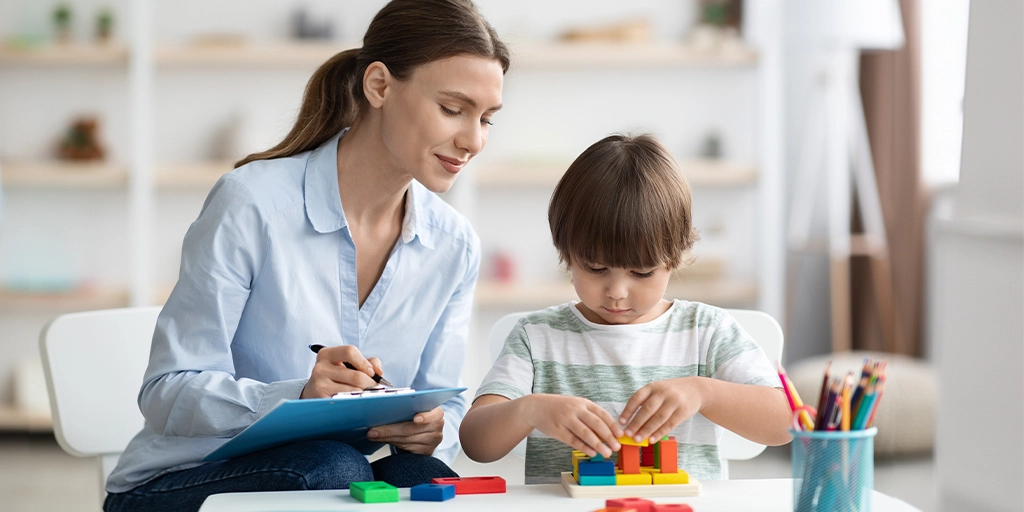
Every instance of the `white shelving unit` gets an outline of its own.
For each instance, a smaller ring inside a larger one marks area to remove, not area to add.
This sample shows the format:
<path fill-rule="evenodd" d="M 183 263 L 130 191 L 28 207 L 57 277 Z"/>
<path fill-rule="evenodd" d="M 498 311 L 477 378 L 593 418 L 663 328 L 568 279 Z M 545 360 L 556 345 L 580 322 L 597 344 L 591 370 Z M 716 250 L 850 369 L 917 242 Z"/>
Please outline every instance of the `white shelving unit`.
<path fill-rule="evenodd" d="M 37 332 L 39 327 L 27 323 L 68 311 L 162 303 L 173 284 L 165 269 L 172 266 L 185 228 L 197 212 L 203 197 L 219 176 L 233 167 L 232 161 L 196 158 L 192 155 L 168 158 L 157 128 L 163 129 L 164 84 L 205 73 L 221 77 L 226 73 L 274 75 L 288 73 L 305 76 L 335 53 L 358 45 L 344 42 L 320 43 L 166 44 L 154 32 L 154 0 L 129 1 L 126 44 L 54 46 L 31 50 L 0 46 L 0 100 L 4 80 L 21 73 L 80 72 L 99 74 L 122 85 L 127 93 L 115 100 L 120 108 L 122 149 L 111 162 L 80 164 L 0 153 L 0 176 L 9 208 L 7 222 L 28 222 L 11 211 L 21 194 L 41 194 L 49 201 L 76 201 L 123 204 L 126 225 L 95 228 L 116 231 L 127 247 L 127 262 L 114 278 L 68 293 L 32 293 L 0 289 L 0 317 L 26 323 L 19 332 Z M 721 197 L 738 194 L 756 204 L 745 228 L 754 239 L 756 267 L 732 276 L 728 263 L 712 258 L 701 258 L 683 282 L 673 283 L 669 294 L 722 305 L 758 307 L 781 319 L 782 289 L 781 180 L 782 144 L 779 0 L 765 0 L 746 4 L 748 46 L 717 53 L 704 52 L 676 43 L 627 44 L 512 42 L 515 63 L 506 83 L 506 102 L 485 160 L 481 159 L 447 198 L 472 219 L 482 236 L 504 228 L 481 215 L 493 194 L 503 195 L 512 208 L 529 208 L 532 216 L 546 206 L 546 197 L 573 157 L 595 138 L 588 132 L 565 133 L 539 144 L 526 137 L 534 120 L 515 116 L 516 111 L 532 112 L 524 97 L 563 79 L 624 81 L 624 87 L 636 87 L 633 77 L 653 73 L 659 78 L 649 86 L 678 95 L 688 95 L 688 74 L 728 83 L 734 75 L 754 85 L 744 90 L 755 95 L 739 113 L 753 128 L 744 154 L 717 160 L 701 160 L 676 151 L 684 172 L 698 196 Z M 474 331 L 478 337 L 497 313 L 551 306 L 575 297 L 570 283 L 543 269 L 509 285 L 481 279 L 477 295 L 479 313 Z M 39 429 L 41 418 L 10 413 L 0 403 L 0 429 Z M 0 326 L 0 343 L 17 344 L 21 353 L 34 352 L 35 339 L 4 339 L 6 328 Z M 612 122 L 635 98 L 621 97 L 607 114 Z M 175 201 L 188 205 L 170 221 L 162 220 Z M 4 380 L 12 361 L 0 358 L 0 381 Z M 519 205 L 515 194 L 533 198 L 532 203 Z M 553 254 L 544 225 L 541 242 Z M 666 141 L 674 151 L 680 149 L 679 137 Z M 569 111 L 552 113 L 568 120 L 576 113 Z M 550 269 L 555 269 L 555 258 L 546 258 Z M 302 89 L 293 91 L 296 107 Z M 681 124 L 688 121 L 684 111 L 678 116 Z M 5 129 L 0 124 L 0 152 Z"/>

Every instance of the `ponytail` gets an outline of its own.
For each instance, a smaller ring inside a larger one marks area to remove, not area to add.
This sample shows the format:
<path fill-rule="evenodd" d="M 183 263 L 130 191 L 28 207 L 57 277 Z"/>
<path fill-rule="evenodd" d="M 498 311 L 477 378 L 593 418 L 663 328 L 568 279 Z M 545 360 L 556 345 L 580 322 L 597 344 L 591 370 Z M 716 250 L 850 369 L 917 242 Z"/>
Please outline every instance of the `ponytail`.
<path fill-rule="evenodd" d="M 249 155 L 236 163 L 236 168 L 256 160 L 280 158 L 297 154 L 318 147 L 353 122 L 359 110 L 358 98 L 362 98 L 362 83 L 357 78 L 359 48 L 339 52 L 318 68 L 308 82 L 296 122 L 284 140 L 269 150 Z"/>

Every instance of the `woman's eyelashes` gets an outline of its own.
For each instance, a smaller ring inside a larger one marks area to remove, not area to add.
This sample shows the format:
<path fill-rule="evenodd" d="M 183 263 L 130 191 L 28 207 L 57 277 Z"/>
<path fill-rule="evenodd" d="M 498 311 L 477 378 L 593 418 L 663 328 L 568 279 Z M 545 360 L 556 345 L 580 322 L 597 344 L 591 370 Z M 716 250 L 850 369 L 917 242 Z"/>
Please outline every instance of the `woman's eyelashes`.
<path fill-rule="evenodd" d="M 440 108 L 443 114 L 449 117 L 456 117 L 462 114 L 460 113 L 462 112 L 448 108 L 443 105 L 440 105 Z M 488 118 L 481 118 L 480 122 L 484 125 L 493 126 L 492 120 Z"/>

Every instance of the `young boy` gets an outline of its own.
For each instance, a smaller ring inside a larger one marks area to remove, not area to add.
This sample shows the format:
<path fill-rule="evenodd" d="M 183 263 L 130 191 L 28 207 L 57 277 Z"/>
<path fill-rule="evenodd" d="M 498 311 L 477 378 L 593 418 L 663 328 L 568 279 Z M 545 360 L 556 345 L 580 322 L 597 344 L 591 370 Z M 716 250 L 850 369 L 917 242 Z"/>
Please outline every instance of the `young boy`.
<path fill-rule="evenodd" d="M 626 434 L 638 441 L 674 435 L 679 443 L 679 465 L 697 479 L 721 479 L 721 465 L 717 445 L 725 427 L 760 444 L 777 445 L 789 442 L 790 411 L 775 370 L 757 344 L 724 310 L 703 303 L 663 299 L 671 272 L 683 263 L 698 236 L 692 226 L 690 190 L 671 155 L 654 137 L 612 135 L 592 145 L 574 161 L 556 187 L 549 206 L 549 224 L 561 261 L 569 268 L 579 300 L 526 315 L 512 330 L 498 359 L 485 378 L 459 430 L 463 449 L 472 460 L 489 463 L 504 456 L 527 435 L 526 483 L 555 483 L 563 471 L 571 471 L 571 449 L 608 456 L 620 448 L 617 438 Z"/>

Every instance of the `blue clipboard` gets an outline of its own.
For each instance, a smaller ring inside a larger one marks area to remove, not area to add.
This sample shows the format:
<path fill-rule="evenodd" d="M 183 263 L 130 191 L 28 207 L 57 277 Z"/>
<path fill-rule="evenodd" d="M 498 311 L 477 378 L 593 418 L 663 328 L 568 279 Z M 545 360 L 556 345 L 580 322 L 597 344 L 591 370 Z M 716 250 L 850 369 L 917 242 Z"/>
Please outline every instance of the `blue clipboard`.
<path fill-rule="evenodd" d="M 462 392 L 467 388 L 443 388 L 395 395 L 375 395 L 352 398 L 295 399 L 283 402 L 237 435 L 202 459 L 206 462 L 227 459 L 300 441 L 326 439 L 346 442 L 368 456 L 382 447 L 383 443 L 368 441 L 365 433 L 372 427 L 412 420 L 417 413 L 429 411 Z"/>

